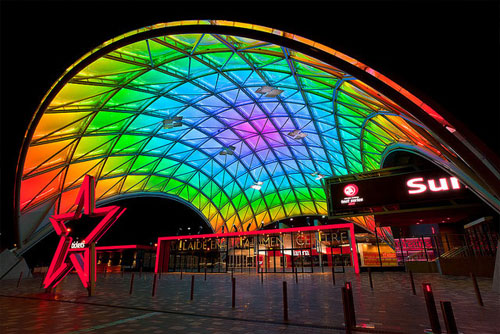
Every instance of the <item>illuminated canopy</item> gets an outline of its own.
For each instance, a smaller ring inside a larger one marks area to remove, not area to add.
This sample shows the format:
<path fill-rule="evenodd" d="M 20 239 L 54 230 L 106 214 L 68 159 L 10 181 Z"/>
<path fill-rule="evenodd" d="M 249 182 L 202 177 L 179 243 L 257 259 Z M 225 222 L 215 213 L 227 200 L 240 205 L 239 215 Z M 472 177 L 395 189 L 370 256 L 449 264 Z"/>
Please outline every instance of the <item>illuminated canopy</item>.
<path fill-rule="evenodd" d="M 95 177 L 97 204 L 129 196 L 168 196 L 188 203 L 200 212 L 215 232 L 225 229 L 251 230 L 280 219 L 301 215 L 326 215 L 326 200 L 321 178 L 378 169 L 389 148 L 410 147 L 446 165 L 456 156 L 451 150 L 436 141 L 427 127 L 407 110 L 377 90 L 338 67 L 314 57 L 316 53 L 326 54 L 337 63 L 360 70 L 397 91 L 435 121 L 449 127 L 444 119 L 422 102 L 380 74 L 343 54 L 298 36 L 263 27 L 224 21 L 186 21 L 159 25 L 135 31 L 105 43 L 80 59 L 55 84 L 42 103 L 30 127 L 18 167 L 17 206 L 20 218 L 18 225 L 21 243 L 25 243 L 44 231 L 49 213 L 64 213 L 75 209 L 73 200 L 84 177 L 87 173 Z M 279 43 L 278 39 L 306 47 L 310 54 Z"/>

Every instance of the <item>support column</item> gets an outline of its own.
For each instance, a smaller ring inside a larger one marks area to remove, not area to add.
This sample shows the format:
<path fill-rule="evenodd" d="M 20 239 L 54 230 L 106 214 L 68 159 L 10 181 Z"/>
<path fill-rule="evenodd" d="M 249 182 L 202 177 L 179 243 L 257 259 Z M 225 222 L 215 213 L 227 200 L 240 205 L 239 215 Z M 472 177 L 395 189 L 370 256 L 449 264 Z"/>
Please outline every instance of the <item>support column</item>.
<path fill-rule="evenodd" d="M 95 294 L 96 272 L 96 248 L 95 243 L 91 243 L 89 250 L 90 254 L 89 255 L 89 280 L 88 295 L 90 296 L 94 296 Z"/>

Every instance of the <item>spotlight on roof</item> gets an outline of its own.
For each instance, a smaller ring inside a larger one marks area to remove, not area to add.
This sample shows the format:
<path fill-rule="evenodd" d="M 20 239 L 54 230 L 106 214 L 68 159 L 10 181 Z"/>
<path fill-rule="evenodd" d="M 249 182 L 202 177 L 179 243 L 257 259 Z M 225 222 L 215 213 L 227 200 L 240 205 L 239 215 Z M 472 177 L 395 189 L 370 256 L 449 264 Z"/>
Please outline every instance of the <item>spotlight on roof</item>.
<path fill-rule="evenodd" d="M 300 130 L 296 129 L 288 133 L 288 136 L 292 137 L 294 139 L 302 139 L 306 137 L 308 135 Z"/>
<path fill-rule="evenodd" d="M 262 186 L 263 182 L 259 181 L 255 182 L 252 186 L 249 187 L 256 190 L 260 190 Z"/>
<path fill-rule="evenodd" d="M 182 124 L 181 122 L 183 118 L 183 116 L 177 116 L 169 118 L 163 120 L 163 129 L 169 129 L 182 126 Z"/>
<path fill-rule="evenodd" d="M 256 93 L 264 95 L 264 93 L 266 97 L 275 97 L 279 95 L 285 91 L 269 86 L 263 86 L 256 90 Z"/>
<path fill-rule="evenodd" d="M 315 176 L 316 177 L 315 180 L 320 180 L 325 177 L 324 175 L 318 172 L 315 172 L 311 174 L 311 176 Z"/>
<path fill-rule="evenodd" d="M 230 146 L 228 147 L 224 147 L 220 153 L 218 154 L 221 155 L 234 155 L 234 152 L 236 148 L 235 146 Z"/>

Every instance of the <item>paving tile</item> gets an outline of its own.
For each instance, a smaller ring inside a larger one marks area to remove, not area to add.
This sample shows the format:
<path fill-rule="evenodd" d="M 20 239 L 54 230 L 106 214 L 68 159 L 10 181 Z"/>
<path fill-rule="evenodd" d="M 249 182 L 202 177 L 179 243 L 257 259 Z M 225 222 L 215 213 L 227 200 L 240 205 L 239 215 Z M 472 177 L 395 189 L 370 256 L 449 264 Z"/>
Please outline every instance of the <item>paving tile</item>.
<path fill-rule="evenodd" d="M 96 296 L 89 297 L 76 276 L 70 274 L 51 295 L 40 288 L 40 278 L 23 279 L 20 286 L 16 288 L 17 280 L 0 280 L 0 334 L 27 333 L 87 333 L 91 332 L 108 333 L 248 333 L 343 333 L 343 314 L 340 288 L 346 280 L 352 283 L 357 322 L 374 326 L 377 331 L 412 333 L 422 333 L 429 326 L 422 290 L 422 282 L 431 282 L 437 304 L 442 300 L 451 301 L 459 330 L 465 333 L 494 334 L 499 326 L 500 295 L 491 291 L 491 279 L 477 278 L 485 306 L 478 306 L 470 277 L 441 276 L 437 274 L 414 274 L 418 294 L 412 296 L 408 273 L 372 273 L 374 289 L 370 288 L 367 274 L 336 274 L 337 285 L 333 286 L 331 275 L 326 273 L 300 274 L 297 284 L 293 275 L 267 274 L 261 284 L 260 277 L 252 273 L 235 274 L 236 284 L 236 307 L 231 309 L 231 275 L 208 274 L 207 281 L 203 281 L 203 275 L 195 274 L 194 300 L 190 301 L 191 274 L 184 273 L 182 281 L 178 274 L 163 274 L 157 285 L 156 297 L 151 296 L 153 275 L 146 273 L 139 280 L 137 273 L 132 295 L 129 295 L 130 275 L 110 275 L 98 277 Z M 283 323 L 282 294 L 283 280 L 288 283 L 289 323 Z M 441 323 L 444 329 L 444 323 L 437 305 Z"/>

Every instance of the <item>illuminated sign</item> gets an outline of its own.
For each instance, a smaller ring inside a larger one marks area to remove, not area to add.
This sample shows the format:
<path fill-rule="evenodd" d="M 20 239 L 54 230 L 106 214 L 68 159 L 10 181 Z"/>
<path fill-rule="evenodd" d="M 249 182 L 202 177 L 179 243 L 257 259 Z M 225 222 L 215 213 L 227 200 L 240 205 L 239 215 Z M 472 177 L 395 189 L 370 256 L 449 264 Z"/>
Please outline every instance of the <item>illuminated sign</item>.
<path fill-rule="evenodd" d="M 422 177 L 416 177 L 418 178 L 413 178 L 407 181 L 408 191 L 409 194 L 417 194 L 425 192 L 428 190 L 433 191 L 431 192 L 447 191 L 451 189 L 457 190 L 461 188 L 459 181 L 456 177 L 444 178 L 439 178 L 439 186 L 436 185 L 436 180 L 432 179 L 427 180 L 428 188 L 425 184 L 425 179 Z M 450 187 L 448 184 L 448 178 L 450 182 Z"/>
<path fill-rule="evenodd" d="M 85 241 L 80 242 L 76 241 L 73 241 L 70 248 L 73 249 L 80 249 L 85 248 Z"/>
<path fill-rule="evenodd" d="M 302 255 L 305 256 L 309 256 L 310 254 L 309 250 L 294 250 L 293 253 L 294 256 L 298 256 Z"/>
<path fill-rule="evenodd" d="M 425 206 L 425 202 L 431 202 L 469 196 L 471 195 L 470 191 L 455 177 L 450 176 L 441 171 L 422 171 L 417 173 L 409 173 L 367 178 L 360 177 L 358 180 L 350 180 L 345 182 L 329 183 L 330 196 L 329 207 L 329 212 L 331 215 L 342 214 L 343 212 L 368 211 L 373 207 L 388 206 L 392 205 L 399 206 L 412 203 L 413 204 L 418 202 Z"/>
<path fill-rule="evenodd" d="M 346 196 L 351 197 L 355 196 L 358 193 L 359 189 L 355 184 L 349 184 L 344 187 L 344 191 L 343 191 Z"/>
<path fill-rule="evenodd" d="M 103 235 L 123 213 L 125 209 L 118 206 L 95 207 L 95 182 L 93 176 L 85 175 L 81 186 L 75 201 L 76 209 L 74 212 L 52 215 L 49 219 L 55 231 L 60 238 L 54 255 L 43 282 L 44 288 L 49 289 L 54 288 L 74 268 L 85 288 L 89 288 L 91 281 L 95 281 L 95 276 L 91 278 L 91 262 L 90 249 L 89 245 L 98 241 Z M 76 229 L 65 226 L 71 222 L 75 222 L 75 228 L 90 222 L 86 219 L 81 219 L 84 215 L 95 218 L 100 217 L 101 219 L 95 224 L 90 226 L 90 231 L 81 242 L 72 240 Z"/>

